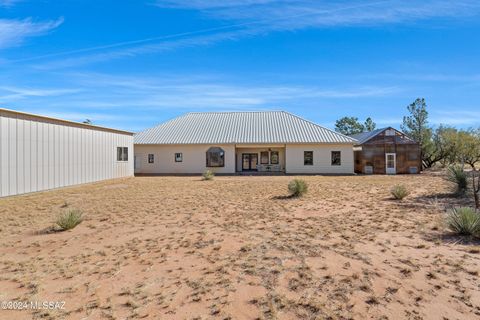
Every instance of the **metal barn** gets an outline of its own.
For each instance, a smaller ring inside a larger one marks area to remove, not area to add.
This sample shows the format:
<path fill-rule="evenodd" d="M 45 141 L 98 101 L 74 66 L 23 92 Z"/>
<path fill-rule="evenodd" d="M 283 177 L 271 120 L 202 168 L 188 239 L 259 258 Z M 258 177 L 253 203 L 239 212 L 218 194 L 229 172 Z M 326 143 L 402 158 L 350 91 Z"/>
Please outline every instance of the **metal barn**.
<path fill-rule="evenodd" d="M 133 176 L 133 133 L 129 132 L 69 121 L 4 109 L 0 109 L 0 197 L 9 196 L 26 193 L 122 177 Z"/>

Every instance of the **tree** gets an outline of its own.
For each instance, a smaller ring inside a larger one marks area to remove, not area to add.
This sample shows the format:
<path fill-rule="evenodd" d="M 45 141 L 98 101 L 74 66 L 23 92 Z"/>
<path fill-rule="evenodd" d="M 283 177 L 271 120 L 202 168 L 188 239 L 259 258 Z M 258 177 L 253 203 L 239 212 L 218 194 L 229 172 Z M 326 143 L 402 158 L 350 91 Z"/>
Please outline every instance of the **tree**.
<path fill-rule="evenodd" d="M 364 131 L 368 131 L 367 132 L 375 130 L 376 126 L 376 124 L 369 116 L 365 121 L 363 127 L 364 125 Z"/>
<path fill-rule="evenodd" d="M 357 117 L 344 117 L 336 121 L 335 126 L 335 131 L 339 132 L 346 135 L 350 135 L 364 132 L 365 129 L 363 125 L 359 122 Z"/>
<path fill-rule="evenodd" d="M 404 116 L 403 120 L 402 131 L 420 144 L 421 150 L 421 154 L 423 166 L 428 168 L 433 166 L 434 164 L 442 159 L 438 153 L 432 140 L 432 128 L 428 126 L 428 113 L 426 103 L 424 98 L 418 98 L 406 108 L 411 115 Z"/>

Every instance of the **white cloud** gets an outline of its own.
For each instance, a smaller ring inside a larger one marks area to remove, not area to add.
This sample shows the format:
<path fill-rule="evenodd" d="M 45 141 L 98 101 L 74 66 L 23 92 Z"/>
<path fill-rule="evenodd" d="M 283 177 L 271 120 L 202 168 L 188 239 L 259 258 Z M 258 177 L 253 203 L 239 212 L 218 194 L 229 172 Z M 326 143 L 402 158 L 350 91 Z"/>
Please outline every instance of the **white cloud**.
<path fill-rule="evenodd" d="M 24 99 L 31 97 L 45 97 L 58 96 L 70 94 L 82 91 L 78 89 L 55 89 L 37 88 L 33 88 L 10 86 L 0 86 L 0 102 L 4 103 L 16 101 Z"/>
<path fill-rule="evenodd" d="M 63 23 L 63 18 L 58 19 L 54 21 L 38 22 L 33 21 L 31 18 L 21 20 L 15 19 L 0 19 L 0 49 L 9 48 L 7 47 L 17 46 L 24 42 L 26 38 L 43 35 L 56 28 Z"/>
<path fill-rule="evenodd" d="M 0 7 L 10 7 L 17 3 L 21 1 L 22 0 L 0 0 Z"/>

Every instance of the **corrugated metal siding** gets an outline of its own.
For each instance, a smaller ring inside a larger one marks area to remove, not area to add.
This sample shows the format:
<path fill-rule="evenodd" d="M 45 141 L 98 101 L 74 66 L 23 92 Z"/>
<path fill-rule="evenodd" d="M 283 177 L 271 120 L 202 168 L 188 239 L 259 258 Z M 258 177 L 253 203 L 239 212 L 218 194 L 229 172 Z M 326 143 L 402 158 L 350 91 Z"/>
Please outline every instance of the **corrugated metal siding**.
<path fill-rule="evenodd" d="M 280 111 L 270 112 L 222 112 L 190 113 L 176 118 L 135 135 L 135 144 L 220 144 L 263 143 L 342 143 L 353 144 L 356 140 L 318 125 L 289 113 Z"/>
<path fill-rule="evenodd" d="M 95 127 L 89 128 L 81 125 L 23 114 L 0 110 L 0 196 L 7 196 L 50 189 L 66 186 L 128 176 L 133 176 L 133 135 Z M 129 147 L 129 162 L 116 162 L 116 146 Z"/>

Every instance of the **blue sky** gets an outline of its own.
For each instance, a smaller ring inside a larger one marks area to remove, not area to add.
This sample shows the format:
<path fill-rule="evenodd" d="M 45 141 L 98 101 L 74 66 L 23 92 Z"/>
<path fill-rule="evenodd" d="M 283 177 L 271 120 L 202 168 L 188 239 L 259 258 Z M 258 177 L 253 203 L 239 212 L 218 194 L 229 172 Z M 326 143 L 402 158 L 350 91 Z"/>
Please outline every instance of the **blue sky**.
<path fill-rule="evenodd" d="M 79 121 L 89 118 L 96 124 L 135 131 L 139 131 L 186 112 L 201 111 L 286 110 L 332 128 L 335 120 L 343 116 L 372 117 L 379 126 L 399 126 L 408 104 L 418 97 L 425 97 L 429 107 L 431 124 L 437 125 L 441 123 L 464 127 L 480 126 L 480 0 L 369 1 L 274 0 L 128 0 L 118 1 L 96 0 L 0 0 L 0 106 L 7 108 Z"/>

